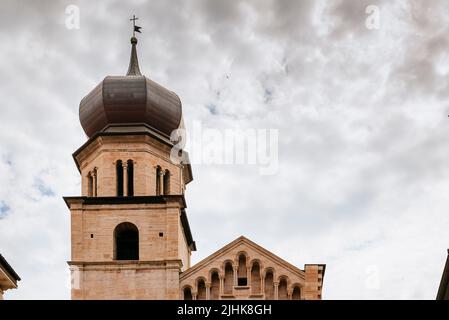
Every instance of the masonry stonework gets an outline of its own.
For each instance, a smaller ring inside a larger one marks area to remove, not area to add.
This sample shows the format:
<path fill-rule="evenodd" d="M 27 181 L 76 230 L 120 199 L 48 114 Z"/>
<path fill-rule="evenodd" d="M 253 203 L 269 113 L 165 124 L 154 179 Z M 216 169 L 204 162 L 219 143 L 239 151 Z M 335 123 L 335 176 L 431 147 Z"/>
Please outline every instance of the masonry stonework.
<path fill-rule="evenodd" d="M 181 295 L 186 300 L 186 294 L 194 300 L 206 297 L 218 299 L 264 299 L 287 300 L 320 300 L 321 296 L 325 265 L 306 265 L 304 270 L 299 269 L 248 239 L 242 236 L 211 255 L 182 274 L 180 279 Z M 225 271 L 231 268 L 231 272 Z M 243 280 L 243 284 L 238 282 Z"/>

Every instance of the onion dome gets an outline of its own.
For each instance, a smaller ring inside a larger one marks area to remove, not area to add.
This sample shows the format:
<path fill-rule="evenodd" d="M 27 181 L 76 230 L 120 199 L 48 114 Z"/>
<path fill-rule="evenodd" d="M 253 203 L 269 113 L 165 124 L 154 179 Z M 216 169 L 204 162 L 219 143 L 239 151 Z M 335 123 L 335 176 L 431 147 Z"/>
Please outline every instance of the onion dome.
<path fill-rule="evenodd" d="M 129 67 L 126 76 L 108 76 L 81 100 L 79 110 L 80 122 L 87 136 L 91 137 L 98 132 L 107 131 L 114 127 L 130 127 L 143 126 L 147 127 L 169 138 L 172 131 L 180 127 L 182 115 L 182 105 L 178 96 L 173 92 L 165 88 L 141 74 L 139 67 L 136 47 L 138 38 L 132 37 L 131 42 L 132 46 Z"/>

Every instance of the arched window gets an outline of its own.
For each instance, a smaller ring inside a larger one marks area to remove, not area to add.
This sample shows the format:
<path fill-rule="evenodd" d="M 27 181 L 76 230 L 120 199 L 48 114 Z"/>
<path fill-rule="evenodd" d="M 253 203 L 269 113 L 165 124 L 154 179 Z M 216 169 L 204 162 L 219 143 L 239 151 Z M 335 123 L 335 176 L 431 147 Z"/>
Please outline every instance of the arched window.
<path fill-rule="evenodd" d="M 260 267 L 258 262 L 254 262 L 251 269 L 251 287 L 252 293 L 258 294 L 261 293 L 261 284 Z"/>
<path fill-rule="evenodd" d="M 121 160 L 118 160 L 116 163 L 116 191 L 117 196 L 123 196 L 123 164 Z"/>
<path fill-rule="evenodd" d="M 234 273 L 232 264 L 229 262 L 227 262 L 225 266 L 225 270 L 224 289 L 224 293 L 227 294 L 232 294 L 233 292 L 233 285 Z"/>
<path fill-rule="evenodd" d="M 265 289 L 264 287 L 265 293 L 265 299 L 269 300 L 273 300 L 274 298 L 274 282 L 273 277 L 274 279 L 273 272 L 270 270 L 266 272 L 265 279 Z"/>
<path fill-rule="evenodd" d="M 170 172 L 169 170 L 165 170 L 164 176 L 163 179 L 163 194 L 165 195 L 169 195 L 170 193 Z"/>
<path fill-rule="evenodd" d="M 238 272 L 238 286 L 247 286 L 248 283 L 247 278 L 246 260 L 246 256 L 243 254 L 242 253 L 239 257 Z"/>
<path fill-rule="evenodd" d="M 214 300 L 218 300 L 219 299 L 220 289 L 220 282 L 219 275 L 217 271 L 213 271 L 212 275 L 211 276 L 211 282 L 210 295 L 210 299 Z"/>
<path fill-rule="evenodd" d="M 139 236 L 137 227 L 133 224 L 128 222 L 124 222 L 118 225 L 117 225 L 114 231 L 114 256 L 115 260 L 139 260 Z"/>
<path fill-rule="evenodd" d="M 292 293 L 292 300 L 300 300 L 301 298 L 301 291 L 299 286 L 295 286 Z"/>
<path fill-rule="evenodd" d="M 156 195 L 161 195 L 161 188 L 160 181 L 160 177 L 162 170 L 160 166 L 157 166 L 156 171 Z"/>
<path fill-rule="evenodd" d="M 206 288 L 205 283 L 203 279 L 200 279 L 198 282 L 197 287 L 198 285 L 197 292 L 197 300 L 206 300 Z"/>
<path fill-rule="evenodd" d="M 281 300 L 286 300 L 288 299 L 287 288 L 287 280 L 284 278 L 282 278 L 279 283 L 278 292 L 278 299 Z"/>
<path fill-rule="evenodd" d="M 93 196 L 94 182 L 94 178 L 91 172 L 89 172 L 88 177 L 88 196 L 91 197 Z"/>
<path fill-rule="evenodd" d="M 133 160 L 128 160 L 127 163 L 127 174 L 128 178 L 127 180 L 128 186 L 127 184 L 128 192 L 128 196 L 134 196 L 134 179 L 133 181 L 134 175 L 134 167 Z"/>
<path fill-rule="evenodd" d="M 192 295 L 191 288 L 189 287 L 185 287 L 183 291 L 184 300 L 193 300 Z"/>

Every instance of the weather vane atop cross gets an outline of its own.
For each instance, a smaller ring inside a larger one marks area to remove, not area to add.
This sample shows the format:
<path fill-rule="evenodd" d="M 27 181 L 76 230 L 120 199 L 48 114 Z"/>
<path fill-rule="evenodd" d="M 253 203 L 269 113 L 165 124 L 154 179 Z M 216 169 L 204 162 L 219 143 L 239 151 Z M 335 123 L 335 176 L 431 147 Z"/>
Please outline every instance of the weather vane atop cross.
<path fill-rule="evenodd" d="M 133 21 L 133 37 L 135 37 L 135 32 L 137 32 L 141 33 L 140 29 L 142 28 L 140 26 L 136 26 L 135 23 L 136 19 L 137 20 L 139 19 L 133 15 L 133 18 L 130 19 L 130 21 Z"/>

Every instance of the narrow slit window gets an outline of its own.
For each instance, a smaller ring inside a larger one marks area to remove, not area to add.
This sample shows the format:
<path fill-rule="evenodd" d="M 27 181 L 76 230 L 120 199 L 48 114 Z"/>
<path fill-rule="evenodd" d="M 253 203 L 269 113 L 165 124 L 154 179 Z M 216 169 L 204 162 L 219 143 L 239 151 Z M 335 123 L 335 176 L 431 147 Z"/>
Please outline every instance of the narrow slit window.
<path fill-rule="evenodd" d="M 123 165 L 121 160 L 118 160 L 116 164 L 116 178 L 117 186 L 116 184 L 117 196 L 121 197 L 122 195 L 123 197 Z"/>
<path fill-rule="evenodd" d="M 128 184 L 128 196 L 134 196 L 134 179 L 133 181 L 134 175 L 134 165 L 133 160 L 128 160 L 127 162 L 127 166 Z"/>
<path fill-rule="evenodd" d="M 98 182 L 97 184 L 98 179 L 98 175 L 97 168 L 94 168 L 93 173 L 93 190 L 92 195 L 93 197 L 97 197 L 97 196 L 98 188 L 97 190 Z"/>
<path fill-rule="evenodd" d="M 246 286 L 248 285 L 247 276 L 246 260 L 246 256 L 243 254 L 242 253 L 239 257 L 238 273 L 238 277 L 237 281 L 238 281 L 237 285 L 240 286 Z"/>
<path fill-rule="evenodd" d="M 94 181 L 93 181 L 94 179 L 91 173 L 89 173 L 88 176 L 88 196 L 91 197 L 93 196 Z"/>
<path fill-rule="evenodd" d="M 170 171 L 168 170 L 166 170 L 163 179 L 163 194 L 165 195 L 169 195 L 170 193 Z"/>
<path fill-rule="evenodd" d="M 156 195 L 160 195 L 161 193 L 160 179 L 161 171 L 161 167 L 157 166 L 156 171 L 156 184 L 155 182 L 156 188 Z"/>

